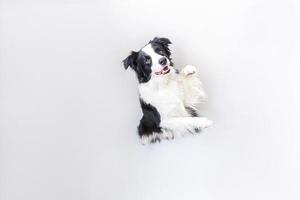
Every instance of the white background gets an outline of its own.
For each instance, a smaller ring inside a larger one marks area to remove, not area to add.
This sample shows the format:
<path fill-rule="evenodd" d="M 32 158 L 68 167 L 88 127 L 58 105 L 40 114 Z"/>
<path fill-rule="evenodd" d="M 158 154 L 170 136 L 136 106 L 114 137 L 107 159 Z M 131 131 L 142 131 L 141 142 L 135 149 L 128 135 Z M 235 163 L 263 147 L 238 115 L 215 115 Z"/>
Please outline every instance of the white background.
<path fill-rule="evenodd" d="M 119 199 L 134 200 L 207 200 L 300 199 L 300 105 L 300 55 L 300 2 L 291 0 L 263 0 L 159 1 L 124 0 L 96 1 L 8 1 L 0 0 L 0 200 L 115 200 Z M 131 50 L 137 50 L 155 36 L 169 37 L 172 41 L 173 58 L 177 69 L 189 64 L 196 65 L 209 97 L 208 103 L 201 107 L 202 113 L 214 121 L 215 125 L 198 136 L 191 136 L 173 141 L 147 146 L 140 145 L 135 129 L 141 116 L 137 94 L 137 82 L 132 71 L 123 69 L 121 62 Z"/>

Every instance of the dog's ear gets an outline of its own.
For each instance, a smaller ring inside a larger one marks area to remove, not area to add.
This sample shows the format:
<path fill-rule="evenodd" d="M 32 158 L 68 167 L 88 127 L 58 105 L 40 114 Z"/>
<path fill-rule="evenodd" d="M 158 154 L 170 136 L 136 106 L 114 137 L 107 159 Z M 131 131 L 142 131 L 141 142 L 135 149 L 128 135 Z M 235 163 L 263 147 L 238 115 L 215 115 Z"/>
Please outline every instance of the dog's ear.
<path fill-rule="evenodd" d="M 172 44 L 170 40 L 167 38 L 162 38 L 156 37 L 151 41 L 153 42 L 161 44 L 166 47 L 170 46 L 168 45 L 171 44 Z"/>
<path fill-rule="evenodd" d="M 136 62 L 138 54 L 138 52 L 136 52 L 132 51 L 130 55 L 125 59 L 123 60 L 123 64 L 125 69 L 128 69 L 129 66 L 134 69 L 135 68 L 137 64 Z"/>

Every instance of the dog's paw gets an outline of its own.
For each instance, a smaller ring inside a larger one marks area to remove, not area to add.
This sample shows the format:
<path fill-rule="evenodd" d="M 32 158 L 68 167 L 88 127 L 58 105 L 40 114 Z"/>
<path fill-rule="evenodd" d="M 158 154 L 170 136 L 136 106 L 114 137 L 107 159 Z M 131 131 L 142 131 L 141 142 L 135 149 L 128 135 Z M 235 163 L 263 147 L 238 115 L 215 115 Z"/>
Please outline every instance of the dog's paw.
<path fill-rule="evenodd" d="M 196 67 L 195 67 L 191 65 L 187 65 L 187 66 L 183 68 L 181 72 L 184 76 L 188 76 L 196 73 L 197 71 Z"/>
<path fill-rule="evenodd" d="M 161 137 L 160 133 L 153 133 L 150 135 L 144 135 L 140 137 L 140 141 L 142 145 L 144 145 L 154 143 L 159 142 L 161 141 Z"/>
<path fill-rule="evenodd" d="M 172 131 L 166 128 L 163 129 L 162 139 L 171 140 L 175 138 L 175 136 Z"/>
<path fill-rule="evenodd" d="M 152 144 L 154 143 L 158 143 L 162 141 L 163 140 L 172 140 L 176 137 L 175 136 L 169 129 L 163 129 L 163 131 L 159 133 L 155 132 L 149 135 L 144 135 L 140 137 L 140 141 L 142 145 Z"/>
<path fill-rule="evenodd" d="M 201 128 L 199 129 L 204 128 L 210 127 L 213 123 L 214 122 L 204 117 L 198 117 L 193 119 L 195 119 L 195 121 L 196 127 Z"/>

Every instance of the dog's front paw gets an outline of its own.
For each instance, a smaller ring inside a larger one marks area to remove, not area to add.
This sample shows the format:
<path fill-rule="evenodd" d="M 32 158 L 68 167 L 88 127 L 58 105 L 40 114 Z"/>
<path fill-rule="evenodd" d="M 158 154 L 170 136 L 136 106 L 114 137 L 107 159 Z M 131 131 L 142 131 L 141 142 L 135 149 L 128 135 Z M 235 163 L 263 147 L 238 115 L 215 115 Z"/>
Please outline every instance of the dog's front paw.
<path fill-rule="evenodd" d="M 197 71 L 196 67 L 195 67 L 191 65 L 188 65 L 182 69 L 181 73 L 185 76 L 191 75 L 196 73 Z"/>

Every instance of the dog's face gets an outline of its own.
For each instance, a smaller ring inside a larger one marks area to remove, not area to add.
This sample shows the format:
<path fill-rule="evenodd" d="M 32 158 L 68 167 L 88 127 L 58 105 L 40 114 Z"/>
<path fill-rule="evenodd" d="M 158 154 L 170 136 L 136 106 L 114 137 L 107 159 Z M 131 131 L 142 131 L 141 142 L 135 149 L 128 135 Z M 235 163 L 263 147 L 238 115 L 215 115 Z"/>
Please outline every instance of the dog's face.
<path fill-rule="evenodd" d="M 136 72 L 139 82 L 142 83 L 149 81 L 151 78 L 155 78 L 159 77 L 166 76 L 175 69 L 172 68 L 173 64 L 171 60 L 171 53 L 169 48 L 169 44 L 171 44 L 170 40 L 166 38 L 157 38 L 157 37 L 152 40 L 145 46 L 141 50 L 137 52 L 132 51 L 131 53 L 123 62 L 125 69 L 130 67 Z"/>

